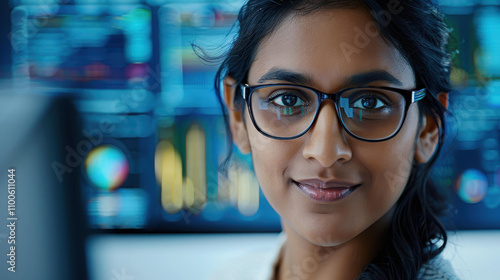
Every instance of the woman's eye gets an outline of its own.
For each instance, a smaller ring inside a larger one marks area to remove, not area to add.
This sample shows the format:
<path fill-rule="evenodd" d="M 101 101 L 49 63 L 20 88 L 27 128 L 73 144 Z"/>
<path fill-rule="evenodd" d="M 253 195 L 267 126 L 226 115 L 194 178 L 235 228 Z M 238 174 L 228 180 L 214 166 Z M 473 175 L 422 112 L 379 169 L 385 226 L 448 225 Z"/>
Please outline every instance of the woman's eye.
<path fill-rule="evenodd" d="M 280 106 L 289 107 L 301 106 L 305 104 L 304 101 L 297 96 L 292 94 L 284 94 L 277 97 L 272 100 L 273 102 Z"/>
<path fill-rule="evenodd" d="M 377 109 L 385 106 L 384 102 L 383 102 L 379 99 L 377 97 L 371 96 L 367 96 L 369 97 L 363 97 L 357 100 L 353 105 L 354 108 L 363 109 Z"/>

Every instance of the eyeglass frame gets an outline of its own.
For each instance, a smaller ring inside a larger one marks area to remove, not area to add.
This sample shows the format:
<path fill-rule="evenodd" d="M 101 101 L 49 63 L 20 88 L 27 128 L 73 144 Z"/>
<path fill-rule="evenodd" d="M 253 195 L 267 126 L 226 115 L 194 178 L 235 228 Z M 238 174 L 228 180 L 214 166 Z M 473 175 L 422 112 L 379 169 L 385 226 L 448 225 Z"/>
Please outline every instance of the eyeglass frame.
<path fill-rule="evenodd" d="M 278 140 L 292 140 L 300 137 L 307 133 L 314 123 L 316 122 L 322 101 L 329 99 L 333 101 L 335 106 L 337 117 L 340 121 L 344 130 L 353 137 L 359 140 L 369 142 L 380 142 L 388 140 L 397 135 L 401 129 L 406 119 L 408 111 L 411 105 L 416 102 L 423 99 L 426 95 L 427 88 L 423 88 L 418 90 L 408 90 L 390 87 L 365 86 L 351 87 L 342 89 L 336 92 L 327 94 L 308 86 L 295 84 L 278 83 L 276 84 L 267 84 L 251 86 L 250 85 L 241 83 L 240 88 L 241 94 L 247 105 L 252 122 L 257 130 L 262 134 L 267 137 Z M 307 89 L 312 91 L 316 94 L 318 101 L 314 117 L 308 127 L 298 135 L 290 137 L 279 137 L 271 135 L 263 131 L 257 124 L 253 115 L 252 106 L 250 100 L 253 93 L 258 89 L 273 86 L 292 86 Z M 405 109 L 403 115 L 403 119 L 397 130 L 387 137 L 378 139 L 366 139 L 353 134 L 347 127 L 342 117 L 338 106 L 341 94 L 347 91 L 357 89 L 365 89 L 363 88 L 379 89 L 392 91 L 402 95 L 405 100 Z"/>

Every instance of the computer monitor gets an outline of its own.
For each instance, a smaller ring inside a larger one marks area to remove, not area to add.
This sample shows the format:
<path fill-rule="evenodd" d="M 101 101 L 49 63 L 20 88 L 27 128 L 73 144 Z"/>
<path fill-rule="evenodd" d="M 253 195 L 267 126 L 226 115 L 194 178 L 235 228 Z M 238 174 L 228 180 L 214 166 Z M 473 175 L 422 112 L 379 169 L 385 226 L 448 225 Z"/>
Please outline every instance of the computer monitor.
<path fill-rule="evenodd" d="M 24 280 L 31 279 L 51 279 L 55 280 L 78 279 L 87 279 L 85 251 L 86 221 L 83 209 L 79 179 L 81 166 L 78 151 L 83 148 L 78 138 L 79 130 L 77 115 L 71 101 L 67 99 L 15 90 L 6 90 L 3 86 L 0 92 L 0 130 L 2 134 L 0 141 L 0 161 L 1 179 L 0 204 L 2 225 L 0 229 L 0 260 L 2 264 L 0 271 L 0 279 Z"/>

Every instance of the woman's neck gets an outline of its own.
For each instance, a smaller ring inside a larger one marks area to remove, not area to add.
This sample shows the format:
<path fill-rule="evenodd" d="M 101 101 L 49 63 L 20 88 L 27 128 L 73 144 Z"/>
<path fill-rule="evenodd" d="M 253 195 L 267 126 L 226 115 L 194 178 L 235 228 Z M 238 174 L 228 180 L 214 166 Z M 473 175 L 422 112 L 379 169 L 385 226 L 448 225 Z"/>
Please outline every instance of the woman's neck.
<path fill-rule="evenodd" d="M 393 211 L 391 210 L 374 224 L 356 237 L 338 246 L 328 247 L 323 247 L 313 244 L 296 233 L 287 222 L 282 220 L 282 225 L 287 237 L 279 264 L 277 279 L 280 280 L 297 279 L 304 280 L 329 280 L 333 279 L 338 280 L 350 280 L 355 279 L 374 258 L 381 248 L 385 241 L 392 217 Z"/>

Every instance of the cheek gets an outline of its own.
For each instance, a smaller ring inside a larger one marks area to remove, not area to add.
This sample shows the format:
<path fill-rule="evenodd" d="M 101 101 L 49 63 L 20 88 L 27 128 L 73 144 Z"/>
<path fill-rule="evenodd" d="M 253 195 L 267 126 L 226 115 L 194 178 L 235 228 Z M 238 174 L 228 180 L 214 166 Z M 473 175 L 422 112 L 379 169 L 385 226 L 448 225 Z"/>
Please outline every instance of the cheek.
<path fill-rule="evenodd" d="M 254 171 L 260 186 L 266 198 L 277 212 L 280 212 L 279 209 L 286 204 L 286 197 L 288 197 L 289 189 L 284 175 L 295 157 L 300 156 L 300 140 L 277 140 L 266 137 L 256 130 L 247 113 L 246 120 L 248 136 L 251 149 L 251 154 Z"/>
<path fill-rule="evenodd" d="M 368 204 L 374 207 L 380 207 L 379 203 L 386 204 L 385 208 L 390 207 L 398 200 L 408 181 L 412 166 L 414 154 L 414 147 L 417 128 L 417 124 L 413 117 L 409 115 L 409 117 L 399 133 L 393 138 L 387 141 L 376 143 L 370 143 L 359 145 L 359 149 L 356 150 L 357 160 L 362 163 L 369 174 L 371 185 L 369 189 L 368 197 L 370 197 Z"/>
<path fill-rule="evenodd" d="M 268 195 L 267 186 L 274 185 L 283 177 L 278 174 L 282 174 L 288 161 L 289 157 L 292 153 L 286 144 L 279 140 L 275 140 L 267 137 L 258 132 L 247 114 L 246 124 L 247 124 L 248 139 L 250 144 L 251 150 L 252 161 L 256 176 L 265 194 Z"/>
<path fill-rule="evenodd" d="M 407 182 L 412 166 L 411 162 L 412 154 L 412 146 L 407 144 L 407 147 L 397 147 L 384 145 L 371 150 L 372 152 L 367 151 L 365 155 L 366 159 L 364 161 L 362 156 L 360 156 L 360 160 L 362 160 L 369 174 L 372 187 L 371 189 L 372 197 L 378 197 L 383 200 L 388 200 L 395 201 L 402 192 Z M 375 203 L 378 199 L 371 199 Z"/>

